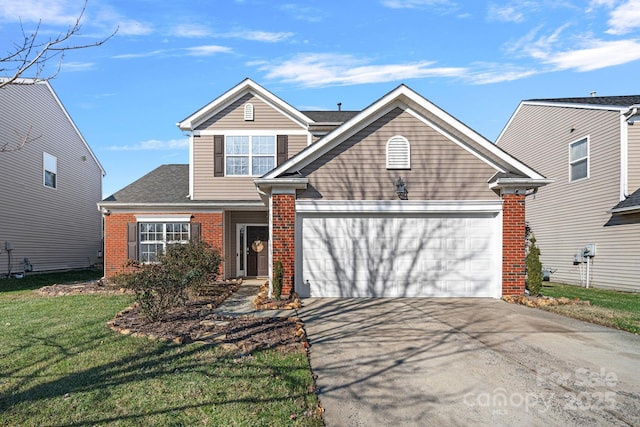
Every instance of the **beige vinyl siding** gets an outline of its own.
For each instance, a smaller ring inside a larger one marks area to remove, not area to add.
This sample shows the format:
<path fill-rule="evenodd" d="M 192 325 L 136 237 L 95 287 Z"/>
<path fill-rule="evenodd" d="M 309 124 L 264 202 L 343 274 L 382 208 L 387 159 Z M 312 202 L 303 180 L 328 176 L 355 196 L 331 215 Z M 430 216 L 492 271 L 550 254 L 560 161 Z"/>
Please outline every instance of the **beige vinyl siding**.
<path fill-rule="evenodd" d="M 395 181 L 400 175 L 406 184 L 410 200 L 491 200 L 499 197 L 488 188 L 487 182 L 496 171 L 473 155 L 403 110 L 397 108 L 371 124 L 303 169 L 302 174 L 310 178 L 309 188 L 300 194 L 299 198 L 320 198 L 328 200 L 396 200 Z M 408 139 L 411 147 L 411 170 L 386 170 L 386 143 L 394 135 L 401 135 Z"/>
<path fill-rule="evenodd" d="M 226 278 L 232 278 L 236 276 L 237 266 L 236 262 L 238 253 L 236 228 L 237 224 L 268 224 L 268 212 L 264 211 L 226 211 L 224 219 L 225 227 L 225 252 L 226 256 L 225 263 L 225 274 Z"/>
<path fill-rule="evenodd" d="M 245 129 L 249 130 L 258 129 L 304 129 L 302 126 L 284 115 L 279 111 L 259 99 L 252 94 L 248 93 L 230 104 L 219 112 L 198 126 L 196 130 L 226 130 L 231 129 L 236 130 Z M 244 106 L 248 101 L 254 106 L 254 121 L 244 121 Z"/>
<path fill-rule="evenodd" d="M 546 176 L 557 181 L 539 190 L 539 194 L 526 198 L 526 218 L 538 241 L 544 266 L 558 270 L 552 276 L 552 280 L 563 283 L 581 284 L 580 266 L 573 266 L 573 258 L 586 243 L 595 243 L 597 252 L 592 268 L 591 285 L 595 286 L 633 290 L 640 290 L 638 279 L 640 275 L 640 246 L 637 241 L 640 234 L 640 224 L 605 226 L 612 216 L 607 212 L 619 202 L 620 182 L 620 125 L 619 112 L 613 111 L 537 106 L 523 104 L 498 142 L 499 146 Z M 589 178 L 573 182 L 569 181 L 569 144 L 589 135 L 590 167 Z"/>
<path fill-rule="evenodd" d="M 22 260 L 28 257 L 35 271 L 40 271 L 87 267 L 97 262 L 97 251 L 101 249 L 101 217 L 96 205 L 102 198 L 102 171 L 62 110 L 48 87 L 43 84 L 27 86 L 7 86 L 0 91 L 0 131 L 2 141 L 13 141 L 29 132 L 33 140 L 17 151 L 0 153 L 0 175 L 2 179 L 0 190 L 0 274 L 7 274 L 8 257 L 4 242 L 9 241 L 14 244 L 13 257 L 13 266 L 22 269 Z M 57 157 L 57 188 L 53 189 L 43 186 L 43 151 Z"/>
<path fill-rule="evenodd" d="M 631 193 L 640 188 L 640 123 L 636 123 L 635 125 L 628 126 L 627 124 L 628 132 L 628 192 Z"/>
<path fill-rule="evenodd" d="M 194 159 L 193 164 L 194 182 L 195 180 L 193 200 L 261 200 L 253 181 L 257 177 L 214 177 L 214 138 L 211 134 L 199 137 L 194 138 Z M 288 138 L 288 149 L 289 157 L 291 157 L 301 150 L 306 147 L 307 140 L 305 135 L 290 135 Z"/>
<path fill-rule="evenodd" d="M 194 194 L 192 195 L 194 200 L 261 200 L 253 182 L 254 177 L 214 177 L 214 137 L 211 135 L 206 135 L 194 139 L 194 158 L 193 162 L 194 186 Z"/>
<path fill-rule="evenodd" d="M 245 200 L 250 201 L 261 200 L 253 182 L 256 177 L 214 177 L 214 135 L 203 135 L 194 138 L 193 169 L 194 183 L 193 200 Z M 267 134 L 277 135 L 290 130 L 300 131 L 302 127 L 286 117 L 282 113 L 266 104 L 256 97 L 250 94 L 246 94 L 201 125 L 196 129 L 214 131 L 222 135 L 229 131 L 236 131 L 244 129 L 254 131 L 263 131 Z M 300 135 L 288 135 L 288 153 L 290 158 L 307 146 L 307 134 Z M 251 102 L 254 107 L 254 121 L 244 121 L 244 106 L 246 102 Z"/>

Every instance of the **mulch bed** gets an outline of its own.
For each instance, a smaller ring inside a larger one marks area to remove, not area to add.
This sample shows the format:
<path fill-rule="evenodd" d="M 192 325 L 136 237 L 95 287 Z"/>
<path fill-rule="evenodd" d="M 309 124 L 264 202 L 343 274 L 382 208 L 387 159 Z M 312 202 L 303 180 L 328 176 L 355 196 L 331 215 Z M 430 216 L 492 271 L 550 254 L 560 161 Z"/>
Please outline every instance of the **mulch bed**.
<path fill-rule="evenodd" d="M 503 296 L 503 300 L 507 302 L 529 306 L 529 307 L 540 308 L 552 306 L 567 305 L 590 305 L 590 301 L 584 301 L 577 298 L 575 299 L 571 299 L 563 297 L 557 298 L 546 296 L 537 297 L 531 296 L 517 295 L 519 296 Z"/>
<path fill-rule="evenodd" d="M 229 350 L 245 354 L 262 349 L 277 348 L 284 352 L 306 351 L 308 345 L 302 321 L 296 317 L 282 318 L 242 316 L 238 317 L 223 316 L 215 313 L 216 308 L 239 288 L 241 282 L 229 282 L 209 284 L 198 297 L 194 297 L 183 305 L 171 309 L 166 312 L 162 321 L 148 323 L 141 311 L 139 305 L 135 304 L 121 311 L 107 325 L 113 330 L 130 336 L 173 342 L 179 344 L 198 342 L 218 344 Z M 116 285 L 101 281 L 89 282 L 47 286 L 38 290 L 41 295 L 54 296 L 85 294 L 106 294 L 129 293 Z"/>

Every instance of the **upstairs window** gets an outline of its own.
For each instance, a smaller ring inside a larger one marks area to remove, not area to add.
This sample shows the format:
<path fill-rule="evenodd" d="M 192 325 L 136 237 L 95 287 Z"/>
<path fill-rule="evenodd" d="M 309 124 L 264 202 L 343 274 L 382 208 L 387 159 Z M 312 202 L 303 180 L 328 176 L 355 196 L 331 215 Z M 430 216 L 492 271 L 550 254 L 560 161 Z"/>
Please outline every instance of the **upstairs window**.
<path fill-rule="evenodd" d="M 386 169 L 410 169 L 410 145 L 408 140 L 402 136 L 394 136 L 387 142 L 386 151 Z"/>
<path fill-rule="evenodd" d="M 570 145 L 570 181 L 574 181 L 582 179 L 588 178 L 589 174 L 589 142 L 588 138 L 584 138 L 571 144 Z"/>
<path fill-rule="evenodd" d="M 57 158 L 45 152 L 43 154 L 43 184 L 47 187 L 53 188 L 57 188 Z"/>
<path fill-rule="evenodd" d="M 276 162 L 276 149 L 275 136 L 226 136 L 225 150 L 226 176 L 261 176 L 273 169 Z"/>
<path fill-rule="evenodd" d="M 254 119 L 254 108 L 252 104 L 250 103 L 246 103 L 244 107 L 244 120 L 247 121 L 253 121 Z"/>

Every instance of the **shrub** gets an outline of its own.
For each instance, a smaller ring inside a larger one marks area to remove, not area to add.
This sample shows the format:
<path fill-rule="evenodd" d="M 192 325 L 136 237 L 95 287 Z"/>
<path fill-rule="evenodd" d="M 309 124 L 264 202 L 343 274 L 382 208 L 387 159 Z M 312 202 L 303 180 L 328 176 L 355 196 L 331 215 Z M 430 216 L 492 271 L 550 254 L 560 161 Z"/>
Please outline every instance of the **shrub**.
<path fill-rule="evenodd" d="M 281 261 L 276 261 L 274 267 L 273 288 L 274 298 L 279 301 L 281 297 L 282 288 L 283 276 L 283 267 Z"/>
<path fill-rule="evenodd" d="M 133 271 L 116 276 L 114 280 L 127 288 L 133 290 L 142 312 L 149 321 L 160 321 L 167 309 L 185 302 L 188 298 L 188 290 L 198 291 L 204 285 L 210 281 L 214 280 L 221 262 L 221 258 L 217 250 L 211 249 L 209 245 L 204 242 L 188 242 L 190 243 L 173 245 L 168 248 L 166 254 L 159 256 L 157 263 L 142 264 L 137 261 L 130 261 L 126 264 Z"/>
<path fill-rule="evenodd" d="M 536 296 L 540 295 L 542 287 L 543 278 L 542 271 L 542 265 L 540 261 L 540 251 L 536 244 L 535 236 L 531 235 L 529 242 L 529 248 L 526 258 L 527 277 L 526 281 L 526 285 L 531 295 Z"/>

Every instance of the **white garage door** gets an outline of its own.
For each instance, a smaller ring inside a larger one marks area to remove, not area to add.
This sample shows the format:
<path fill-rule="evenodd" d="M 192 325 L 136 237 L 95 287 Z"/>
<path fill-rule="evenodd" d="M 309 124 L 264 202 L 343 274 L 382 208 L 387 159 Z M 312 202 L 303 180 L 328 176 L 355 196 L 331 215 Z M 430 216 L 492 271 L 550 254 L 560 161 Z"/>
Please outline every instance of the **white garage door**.
<path fill-rule="evenodd" d="M 501 293 L 500 231 L 497 213 L 482 214 L 457 214 L 423 216 L 371 215 L 350 215 L 312 214 L 300 215 L 302 271 L 303 294 L 318 297 L 498 297 Z"/>

